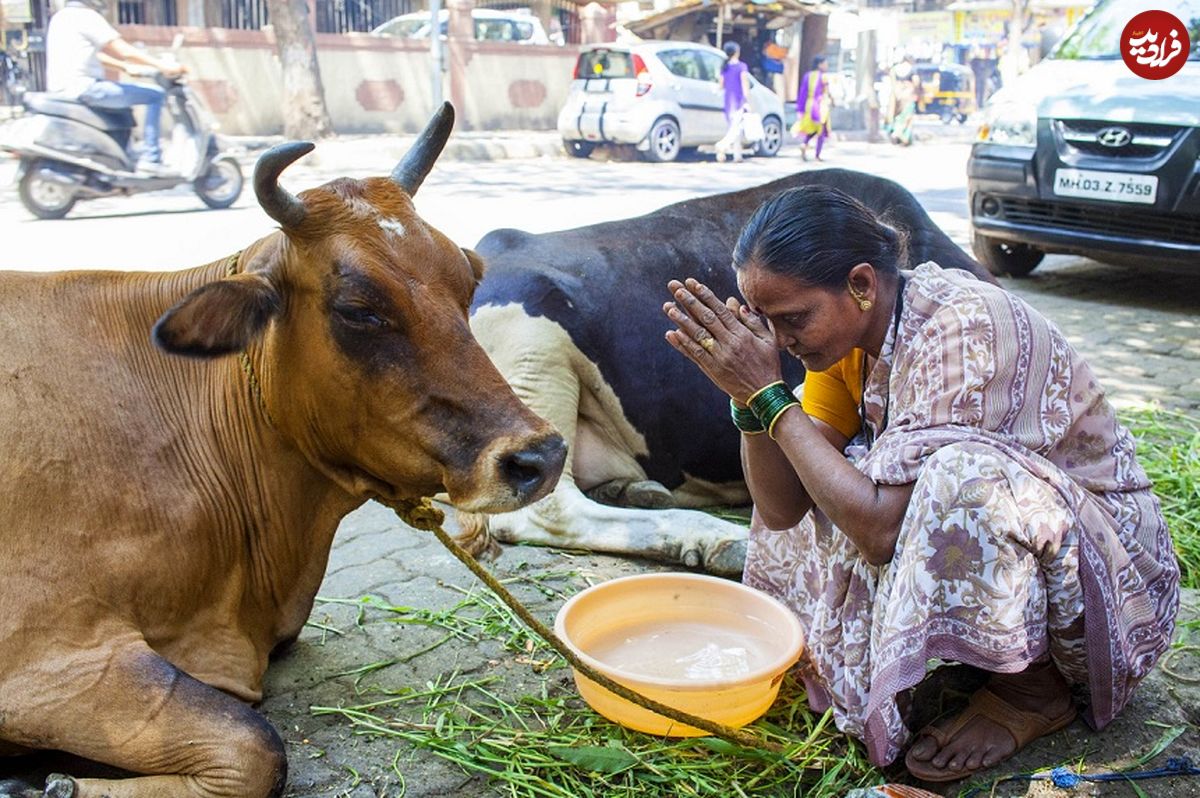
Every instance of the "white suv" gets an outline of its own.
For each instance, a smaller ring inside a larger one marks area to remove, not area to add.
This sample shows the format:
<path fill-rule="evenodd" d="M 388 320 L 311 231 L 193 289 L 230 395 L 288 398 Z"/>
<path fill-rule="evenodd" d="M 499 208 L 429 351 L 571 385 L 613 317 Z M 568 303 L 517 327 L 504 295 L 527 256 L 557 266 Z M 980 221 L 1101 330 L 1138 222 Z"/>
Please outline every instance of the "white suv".
<path fill-rule="evenodd" d="M 607 44 L 585 46 L 578 58 L 565 105 L 560 111 L 557 127 L 570 154 L 586 158 L 599 143 L 635 144 L 648 160 L 660 162 L 673 161 L 682 150 L 717 143 L 727 131 L 719 76 L 727 58 L 719 49 L 691 42 L 651 41 L 629 45 Z M 762 116 L 764 137 L 755 147 L 758 154 L 774 157 L 782 145 L 784 112 L 781 98 L 751 76 L 750 108 Z"/>

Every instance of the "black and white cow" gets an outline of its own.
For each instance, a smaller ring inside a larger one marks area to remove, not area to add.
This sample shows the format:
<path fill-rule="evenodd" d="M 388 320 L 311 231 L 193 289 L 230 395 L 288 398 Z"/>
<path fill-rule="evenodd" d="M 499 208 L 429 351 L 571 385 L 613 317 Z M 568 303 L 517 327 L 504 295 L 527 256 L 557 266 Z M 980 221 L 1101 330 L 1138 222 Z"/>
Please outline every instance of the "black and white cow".
<path fill-rule="evenodd" d="M 486 234 L 476 248 L 489 265 L 472 303 L 472 330 L 507 380 L 536 414 L 550 421 L 569 442 L 571 456 L 556 489 L 548 497 L 524 509 L 490 518 L 460 514 L 464 537 L 480 545 L 490 533 L 495 539 L 645 556 L 729 574 L 741 572 L 745 551 L 745 528 L 691 508 L 749 502 L 740 467 L 738 435 L 728 418 L 728 399 L 665 342 L 664 332 L 673 327 L 661 311 L 668 279 L 695 277 L 723 297 L 738 294 L 730 259 L 737 236 L 753 211 L 772 195 L 792 187 L 823 183 L 843 190 L 909 233 L 911 264 L 932 260 L 943 266 L 965 269 L 988 281 L 993 278 L 936 226 L 911 193 L 892 181 L 840 168 L 804 172 L 751 189 L 681 202 L 640 217 L 545 234 L 503 229 Z M 785 379 L 797 385 L 804 374 L 797 360 L 784 357 Z"/>

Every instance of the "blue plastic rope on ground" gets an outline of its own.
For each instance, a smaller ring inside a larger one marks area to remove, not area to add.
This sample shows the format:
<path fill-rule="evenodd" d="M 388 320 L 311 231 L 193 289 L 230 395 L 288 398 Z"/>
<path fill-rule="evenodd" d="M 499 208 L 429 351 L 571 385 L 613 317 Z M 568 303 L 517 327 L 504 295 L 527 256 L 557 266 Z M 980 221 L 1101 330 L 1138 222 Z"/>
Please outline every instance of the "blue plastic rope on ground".
<path fill-rule="evenodd" d="M 1002 778 L 990 785 L 973 787 L 965 794 L 965 798 L 970 798 L 987 790 L 996 784 L 1014 781 L 1050 781 L 1056 786 L 1062 788 L 1073 788 L 1084 782 L 1098 782 L 1133 781 L 1149 779 L 1200 775 L 1200 768 L 1187 756 L 1169 758 L 1163 767 L 1150 770 L 1083 774 L 1077 773 L 1066 767 L 1060 766 L 1049 771 L 1030 774 L 1020 774 Z"/>

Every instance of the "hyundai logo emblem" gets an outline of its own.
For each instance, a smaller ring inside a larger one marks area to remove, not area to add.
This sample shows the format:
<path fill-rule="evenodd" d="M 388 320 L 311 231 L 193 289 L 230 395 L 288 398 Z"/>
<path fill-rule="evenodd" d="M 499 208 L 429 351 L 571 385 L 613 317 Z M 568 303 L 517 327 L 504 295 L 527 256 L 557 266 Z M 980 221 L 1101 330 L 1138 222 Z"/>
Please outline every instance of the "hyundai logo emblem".
<path fill-rule="evenodd" d="M 1102 129 L 1097 134 L 1096 138 L 1099 144 L 1111 148 L 1118 148 L 1126 146 L 1131 142 L 1133 137 L 1129 130 L 1123 127 L 1114 126 Z"/>

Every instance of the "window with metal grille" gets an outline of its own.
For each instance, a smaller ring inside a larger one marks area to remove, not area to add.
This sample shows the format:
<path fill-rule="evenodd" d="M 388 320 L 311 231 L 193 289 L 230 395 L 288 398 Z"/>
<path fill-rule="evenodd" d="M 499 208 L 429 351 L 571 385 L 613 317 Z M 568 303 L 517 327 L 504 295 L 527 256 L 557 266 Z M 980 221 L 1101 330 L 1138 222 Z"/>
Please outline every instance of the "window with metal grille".
<path fill-rule="evenodd" d="M 130 24 L 172 26 L 177 24 L 177 9 L 175 0 L 119 0 L 117 7 L 119 24 Z"/>
<path fill-rule="evenodd" d="M 342 33 L 354 31 L 368 32 L 397 16 L 419 10 L 424 4 L 418 0 L 316 0 L 316 28 L 317 32 Z"/>
<path fill-rule="evenodd" d="M 220 4 L 221 16 L 219 23 L 215 23 L 214 26 L 230 29 L 257 30 L 268 24 L 269 18 L 266 0 L 221 0 Z"/>

